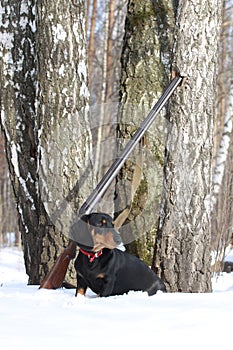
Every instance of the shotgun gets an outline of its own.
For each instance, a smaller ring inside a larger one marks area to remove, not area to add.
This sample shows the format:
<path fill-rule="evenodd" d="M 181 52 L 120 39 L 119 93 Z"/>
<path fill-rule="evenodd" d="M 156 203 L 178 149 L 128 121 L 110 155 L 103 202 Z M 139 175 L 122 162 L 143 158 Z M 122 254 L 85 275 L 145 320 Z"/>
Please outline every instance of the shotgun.
<path fill-rule="evenodd" d="M 132 152 L 154 120 L 156 116 L 161 110 L 169 99 L 175 90 L 181 83 L 183 78 L 180 76 L 176 76 L 170 83 L 154 106 L 153 107 L 145 119 L 116 159 L 92 192 L 79 210 L 78 217 L 80 217 L 85 214 L 90 214 L 96 205 L 104 195 L 108 188 L 123 166 L 130 153 Z M 40 288 L 53 289 L 60 288 L 63 282 L 70 260 L 74 259 L 76 254 L 76 242 L 70 240 L 68 245 L 60 255 L 49 273 L 40 286 Z"/>

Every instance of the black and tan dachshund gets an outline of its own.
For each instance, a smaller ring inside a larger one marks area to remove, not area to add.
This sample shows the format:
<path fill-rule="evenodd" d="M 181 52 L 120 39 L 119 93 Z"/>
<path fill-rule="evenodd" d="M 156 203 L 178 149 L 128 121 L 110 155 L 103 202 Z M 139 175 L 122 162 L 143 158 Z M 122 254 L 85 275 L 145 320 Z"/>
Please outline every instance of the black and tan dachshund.
<path fill-rule="evenodd" d="M 165 286 L 161 279 L 143 262 L 136 257 L 120 250 L 115 248 L 121 244 L 121 239 L 119 234 L 114 228 L 110 215 L 99 213 L 93 213 L 91 214 L 82 216 L 81 220 L 72 226 L 71 233 L 74 239 L 80 248 L 78 256 L 75 262 L 75 267 L 77 274 L 77 282 L 76 297 L 78 293 L 84 295 L 88 287 L 99 296 L 104 297 L 124 294 L 130 291 L 146 291 L 150 297 L 159 290 L 166 292 Z"/>

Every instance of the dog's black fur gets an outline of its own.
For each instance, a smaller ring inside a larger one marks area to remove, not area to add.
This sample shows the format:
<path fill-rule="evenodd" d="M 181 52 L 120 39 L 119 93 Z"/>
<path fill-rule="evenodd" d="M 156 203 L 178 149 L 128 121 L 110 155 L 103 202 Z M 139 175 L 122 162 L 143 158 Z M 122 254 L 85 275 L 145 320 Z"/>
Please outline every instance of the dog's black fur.
<path fill-rule="evenodd" d="M 130 291 L 146 291 L 150 297 L 159 290 L 166 292 L 166 287 L 160 278 L 143 262 L 136 257 L 120 250 L 116 248 L 121 242 L 120 235 L 114 228 L 111 217 L 106 214 L 93 213 L 89 215 L 84 215 L 79 223 L 75 224 L 72 228 L 73 237 L 76 237 L 76 242 L 81 249 L 75 263 L 75 267 L 77 274 L 77 286 L 76 295 L 79 293 L 85 295 L 87 287 L 100 296 L 105 297 L 115 295 L 121 295 Z M 99 252 L 100 256 L 92 257 L 95 252 Z"/>

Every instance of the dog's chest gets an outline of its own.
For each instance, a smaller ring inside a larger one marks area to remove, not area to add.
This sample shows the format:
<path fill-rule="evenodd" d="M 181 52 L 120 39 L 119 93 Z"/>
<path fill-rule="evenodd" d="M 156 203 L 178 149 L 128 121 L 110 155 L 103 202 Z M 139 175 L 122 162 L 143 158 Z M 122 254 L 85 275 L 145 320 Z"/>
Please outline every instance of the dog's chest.
<path fill-rule="evenodd" d="M 78 256 L 78 257 L 75 262 L 75 267 L 76 271 L 86 279 L 89 281 L 93 281 L 97 278 L 103 278 L 104 275 L 106 275 L 109 265 L 111 261 L 111 257 L 106 256 L 102 256 L 97 258 L 90 262 L 89 258 L 85 256 Z"/>
<path fill-rule="evenodd" d="M 76 265 L 76 269 L 77 273 L 80 277 L 84 279 L 88 287 L 94 291 L 95 293 L 100 295 L 108 282 L 109 278 L 109 273 L 108 269 L 110 264 L 106 264 L 106 261 L 102 257 L 94 260 L 95 261 L 91 262 L 87 259 L 82 257 L 82 258 L 77 261 Z"/>

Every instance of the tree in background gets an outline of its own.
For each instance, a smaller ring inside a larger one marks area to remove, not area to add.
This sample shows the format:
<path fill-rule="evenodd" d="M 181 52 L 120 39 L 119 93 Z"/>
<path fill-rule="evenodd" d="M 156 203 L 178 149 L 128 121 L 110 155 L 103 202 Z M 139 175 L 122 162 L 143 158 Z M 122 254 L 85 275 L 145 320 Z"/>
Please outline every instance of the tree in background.
<path fill-rule="evenodd" d="M 88 158 L 91 141 L 88 131 L 88 120 L 81 110 L 87 104 L 89 97 L 87 85 L 86 52 L 85 32 L 83 27 L 85 23 L 84 0 L 79 2 L 59 0 L 55 2 L 37 1 L 8 1 L 1 1 L 1 25 L 0 29 L 2 42 L 1 51 L 0 75 L 1 93 L 1 125 L 5 140 L 8 164 L 19 216 L 19 226 L 22 237 L 26 269 L 29 279 L 29 284 L 39 284 L 59 254 L 63 246 L 67 244 L 66 230 L 68 225 L 61 226 L 62 216 L 55 204 L 64 197 L 69 195 L 80 177 L 80 170 Z M 77 210 L 78 202 L 82 199 L 80 194 L 73 203 L 72 210 Z M 76 195 L 70 196 L 71 203 Z M 69 271 L 70 278 L 75 277 Z M 78 133 L 73 133 L 73 128 Z M 81 137 L 84 132 L 86 137 Z"/>
<path fill-rule="evenodd" d="M 214 144 L 215 142 L 213 169 L 213 192 L 211 201 L 212 205 L 212 251 L 217 252 L 214 269 L 219 271 L 219 262 L 221 263 L 220 269 L 222 269 L 226 252 L 226 248 L 232 243 L 233 233 L 233 182 L 232 153 L 233 129 L 233 92 L 232 65 L 233 47 L 232 43 L 233 33 L 233 9 L 232 2 L 227 0 L 223 6 L 223 17 L 221 35 L 220 47 L 219 74 L 217 84 L 217 89 L 216 108 Z"/>
<path fill-rule="evenodd" d="M 4 141 L 1 133 L 0 136 L 0 247 L 2 246 L 15 245 L 20 246 L 21 238 L 20 240 L 17 221 L 17 217 L 14 198 L 13 195 L 10 181 L 7 161 L 5 156 L 4 145 Z"/>
<path fill-rule="evenodd" d="M 89 0 L 87 3 L 87 26 L 88 48 L 88 64 L 89 86 L 91 100 L 91 104 L 96 104 L 118 102 L 119 98 L 120 63 L 123 34 L 124 34 L 124 26 L 126 11 L 127 0 Z"/>

